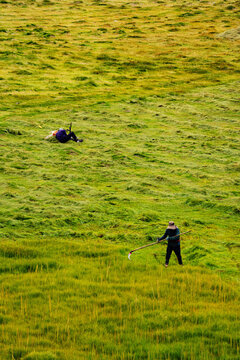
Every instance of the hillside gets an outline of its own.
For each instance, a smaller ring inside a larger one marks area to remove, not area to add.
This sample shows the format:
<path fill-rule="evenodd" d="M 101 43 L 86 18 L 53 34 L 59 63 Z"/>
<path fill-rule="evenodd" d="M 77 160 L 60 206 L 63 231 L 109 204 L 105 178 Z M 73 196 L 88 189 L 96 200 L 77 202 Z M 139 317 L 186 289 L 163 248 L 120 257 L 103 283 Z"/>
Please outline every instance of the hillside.
<path fill-rule="evenodd" d="M 1 162 L 0 325 L 0 359 L 19 360 L 111 359 L 230 360 L 239 359 L 240 334 L 239 250 L 240 182 L 239 139 L 240 44 L 238 35 L 240 11 L 238 1 L 140 1 L 0 0 L 0 136 Z M 169 220 L 174 220 L 182 231 L 192 230 L 182 240 L 183 267 L 179 268 L 173 254 L 168 269 L 163 268 L 166 246 L 162 244 L 134 253 L 129 262 L 127 255 L 130 250 L 153 241 L 164 232 Z M 43 140 L 51 130 L 66 127 L 72 122 L 75 133 L 85 142 L 64 144 Z"/>

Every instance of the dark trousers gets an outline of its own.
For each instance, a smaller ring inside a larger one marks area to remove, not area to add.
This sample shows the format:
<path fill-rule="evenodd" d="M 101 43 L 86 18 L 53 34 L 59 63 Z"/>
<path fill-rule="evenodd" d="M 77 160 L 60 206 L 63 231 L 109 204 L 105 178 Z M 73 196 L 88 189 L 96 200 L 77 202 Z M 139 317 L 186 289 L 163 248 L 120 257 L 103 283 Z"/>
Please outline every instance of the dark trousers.
<path fill-rule="evenodd" d="M 177 257 L 178 261 L 179 264 L 182 265 L 182 260 L 181 253 L 180 244 L 168 244 L 167 249 L 166 255 L 166 259 L 165 264 L 168 264 L 172 253 L 172 251 L 174 251 Z"/>
<path fill-rule="evenodd" d="M 62 143 L 65 143 L 69 141 L 70 140 L 72 140 L 76 142 L 78 140 L 74 132 L 70 132 L 69 134 L 64 134 L 60 137 L 59 138 L 56 136 L 58 140 Z"/>

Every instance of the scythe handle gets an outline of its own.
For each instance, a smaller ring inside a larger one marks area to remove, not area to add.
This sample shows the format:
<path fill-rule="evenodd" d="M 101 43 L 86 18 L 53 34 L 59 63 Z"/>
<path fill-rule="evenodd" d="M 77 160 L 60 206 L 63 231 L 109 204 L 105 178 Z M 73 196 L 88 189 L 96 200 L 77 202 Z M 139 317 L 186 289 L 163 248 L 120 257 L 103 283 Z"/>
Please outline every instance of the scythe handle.
<path fill-rule="evenodd" d="M 135 249 L 131 251 L 130 250 L 130 254 L 136 251 L 147 247 L 152 246 L 158 243 L 158 241 L 147 245 L 145 245 L 143 246 Z"/>
<path fill-rule="evenodd" d="M 159 243 L 159 241 L 146 245 L 142 246 L 131 251 L 130 252 L 129 254 L 132 254 L 134 252 L 147 247 L 152 246 Z M 181 233 L 175 236 L 171 237 L 172 238 L 177 237 L 190 232 L 191 230 L 188 231 L 183 233 Z"/>

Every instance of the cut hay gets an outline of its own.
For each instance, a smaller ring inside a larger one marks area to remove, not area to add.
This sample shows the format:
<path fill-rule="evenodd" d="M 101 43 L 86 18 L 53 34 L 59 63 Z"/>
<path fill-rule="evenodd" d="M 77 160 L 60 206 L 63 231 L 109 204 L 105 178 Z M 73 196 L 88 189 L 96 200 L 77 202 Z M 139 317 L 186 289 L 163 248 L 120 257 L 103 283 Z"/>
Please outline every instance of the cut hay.
<path fill-rule="evenodd" d="M 228 30 L 222 33 L 217 35 L 218 38 L 224 38 L 230 40 L 240 40 L 240 25 L 238 28 L 234 29 Z"/>

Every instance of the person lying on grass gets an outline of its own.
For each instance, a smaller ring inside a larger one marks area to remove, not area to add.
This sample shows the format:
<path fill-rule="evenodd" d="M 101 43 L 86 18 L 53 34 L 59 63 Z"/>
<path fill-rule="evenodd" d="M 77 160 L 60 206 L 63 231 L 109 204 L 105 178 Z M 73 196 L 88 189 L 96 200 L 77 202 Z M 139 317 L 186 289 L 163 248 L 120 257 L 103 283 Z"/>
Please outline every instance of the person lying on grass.
<path fill-rule="evenodd" d="M 53 137 L 57 139 L 59 142 L 64 143 L 69 142 L 67 141 L 72 140 L 76 142 L 83 142 L 83 140 L 82 139 L 78 139 L 74 132 L 68 130 L 69 132 L 69 133 L 64 129 L 60 128 L 59 130 L 55 130 L 51 132 L 51 134 L 46 137 L 47 140 L 53 138 Z"/>
<path fill-rule="evenodd" d="M 177 257 L 178 261 L 179 264 L 182 265 L 182 261 L 180 245 L 180 236 L 177 236 L 181 233 L 180 232 L 179 228 L 175 225 L 173 221 L 169 221 L 168 227 L 167 228 L 163 236 L 157 239 L 158 243 L 159 242 L 165 239 L 169 240 L 168 241 L 168 245 L 167 247 L 166 256 L 165 267 L 167 267 L 171 256 L 172 251 L 174 251 Z"/>
<path fill-rule="evenodd" d="M 80 142 L 84 141 L 82 139 L 78 139 L 74 132 L 70 131 L 67 135 L 67 131 L 64 129 L 60 128 L 57 132 L 55 136 L 56 136 L 56 138 L 59 142 L 64 143 L 69 142 L 67 141 L 72 140 L 76 142 Z"/>

